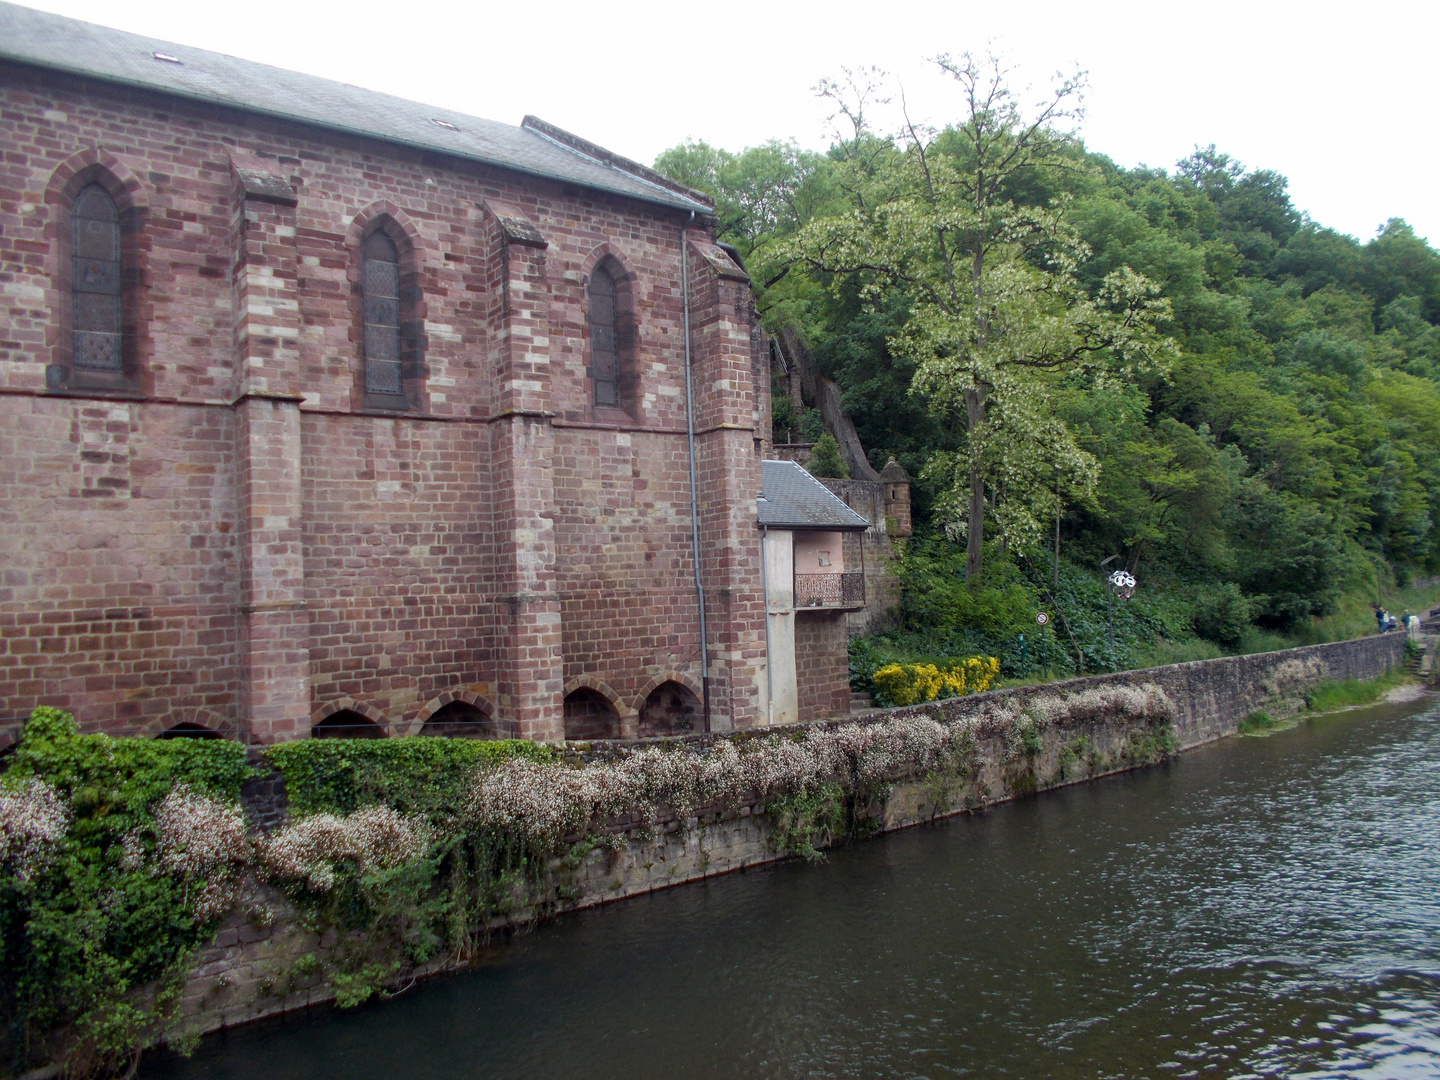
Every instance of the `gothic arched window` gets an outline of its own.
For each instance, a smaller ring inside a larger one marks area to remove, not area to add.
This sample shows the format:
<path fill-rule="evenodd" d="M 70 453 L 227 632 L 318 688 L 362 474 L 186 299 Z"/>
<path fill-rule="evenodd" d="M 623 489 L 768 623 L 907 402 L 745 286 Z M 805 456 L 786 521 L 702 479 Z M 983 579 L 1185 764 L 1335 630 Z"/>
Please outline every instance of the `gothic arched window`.
<path fill-rule="evenodd" d="M 597 407 L 620 407 L 620 354 L 617 327 L 617 290 L 615 280 L 605 268 L 597 267 L 592 274 L 589 287 L 590 370 L 594 403 Z"/>
<path fill-rule="evenodd" d="M 119 212 L 109 193 L 98 184 L 90 184 L 80 191 L 71 206 L 72 243 L 71 248 L 71 322 L 73 350 L 71 361 L 76 370 L 123 373 L 122 331 L 121 230 Z"/>
<path fill-rule="evenodd" d="M 400 261 L 395 243 L 382 232 L 376 231 L 365 239 L 363 247 L 362 290 L 363 294 L 365 383 L 367 393 L 401 398 L 405 395 L 402 374 L 400 278 Z"/>

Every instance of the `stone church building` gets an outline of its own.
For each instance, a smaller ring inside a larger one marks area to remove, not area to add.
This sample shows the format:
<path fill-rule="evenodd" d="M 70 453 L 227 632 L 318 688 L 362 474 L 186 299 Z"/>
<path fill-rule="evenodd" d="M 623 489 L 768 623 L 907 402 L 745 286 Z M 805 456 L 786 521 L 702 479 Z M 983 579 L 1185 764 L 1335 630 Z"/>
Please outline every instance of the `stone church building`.
<path fill-rule="evenodd" d="M 714 208 L 705 196 L 532 117 L 514 126 L 0 3 L 0 724 L 14 725 L 40 703 L 72 709 L 84 729 L 122 734 L 213 733 L 263 743 L 327 734 L 516 736 L 547 741 L 730 729 L 846 711 L 845 620 L 857 597 L 823 581 L 836 534 L 868 524 L 831 506 L 797 528 L 789 556 L 763 537 L 757 508 L 769 446 L 769 358 L 742 265 L 716 242 Z M 810 600 L 784 595 L 790 622 L 767 615 L 765 571 L 811 560 Z M 769 686 L 770 621 L 789 626 L 791 685 Z M 826 504 L 819 484 L 790 497 Z"/>

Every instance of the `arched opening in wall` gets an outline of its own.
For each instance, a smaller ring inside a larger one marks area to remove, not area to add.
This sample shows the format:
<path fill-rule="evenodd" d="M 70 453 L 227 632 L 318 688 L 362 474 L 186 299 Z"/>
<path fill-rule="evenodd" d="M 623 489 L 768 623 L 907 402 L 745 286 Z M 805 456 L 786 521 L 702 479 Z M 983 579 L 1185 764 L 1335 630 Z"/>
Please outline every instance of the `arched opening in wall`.
<path fill-rule="evenodd" d="M 157 737 L 163 739 L 189 738 L 194 739 L 219 739 L 223 737 L 221 732 L 210 729 L 196 723 L 188 722 L 180 722 L 160 733 Z"/>
<path fill-rule="evenodd" d="M 439 709 L 426 720 L 419 733 L 423 736 L 431 736 L 493 740 L 513 737 L 514 724 L 493 720 L 481 709 L 468 703 L 456 701 L 445 705 Z"/>
<path fill-rule="evenodd" d="M 350 710 L 342 710 L 332 714 L 313 726 L 311 732 L 312 738 L 353 738 L 374 739 L 387 737 L 384 729 L 360 713 Z"/>
<path fill-rule="evenodd" d="M 639 713 L 639 736 L 643 738 L 668 735 L 688 734 L 702 729 L 702 711 L 700 703 L 694 694 L 686 687 L 674 681 L 666 681 L 648 695 Z"/>
<path fill-rule="evenodd" d="M 583 741 L 620 738 L 619 716 L 606 698 L 594 690 L 582 687 L 577 689 L 564 699 L 564 727 L 566 740 Z"/>

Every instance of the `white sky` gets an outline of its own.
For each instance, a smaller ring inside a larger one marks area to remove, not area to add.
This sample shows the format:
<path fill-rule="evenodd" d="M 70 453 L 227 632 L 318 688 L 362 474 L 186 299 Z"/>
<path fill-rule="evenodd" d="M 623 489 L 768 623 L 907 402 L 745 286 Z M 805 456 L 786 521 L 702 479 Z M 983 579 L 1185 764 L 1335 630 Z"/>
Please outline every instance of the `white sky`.
<path fill-rule="evenodd" d="M 999 50 L 1017 72 L 1016 83 L 1043 85 L 1055 69 L 1086 68 L 1091 86 L 1082 133 L 1090 147 L 1124 164 L 1166 167 L 1211 141 L 1249 166 L 1286 174 L 1294 203 L 1321 223 L 1367 240 L 1388 217 L 1402 217 L 1440 245 L 1440 209 L 1434 196 L 1440 149 L 1433 125 L 1440 4 L 1383 0 L 1348 4 L 1226 0 L 1125 2 L 924 3 L 917 0 L 842 0 L 826 5 L 750 0 L 711 4 L 590 0 L 584 3 L 325 2 L 298 0 L 262 8 L 189 0 L 29 0 L 29 6 L 367 87 L 513 124 L 530 112 L 642 163 L 690 136 L 734 151 L 777 137 L 819 149 L 826 145 L 825 108 L 811 88 L 843 66 L 878 65 L 903 78 L 912 111 L 943 123 L 953 100 L 923 61 L 936 52 Z"/>

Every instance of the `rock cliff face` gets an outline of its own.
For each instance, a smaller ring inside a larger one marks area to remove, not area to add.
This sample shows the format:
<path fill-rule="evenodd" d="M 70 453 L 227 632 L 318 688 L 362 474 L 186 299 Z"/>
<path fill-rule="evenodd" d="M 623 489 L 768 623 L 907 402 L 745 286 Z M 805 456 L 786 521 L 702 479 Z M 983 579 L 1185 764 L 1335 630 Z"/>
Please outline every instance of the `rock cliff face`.
<path fill-rule="evenodd" d="M 778 337 L 788 368 L 791 399 L 798 413 L 807 402 L 813 407 L 819 409 L 826 428 L 834 434 L 852 478 L 877 482 L 882 478 L 869 463 L 853 423 L 844 411 L 842 390 L 836 383 L 819 372 L 803 335 L 793 325 L 787 324 L 779 330 Z"/>

